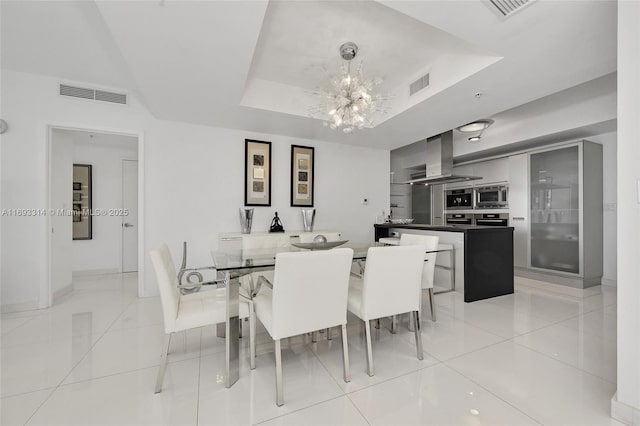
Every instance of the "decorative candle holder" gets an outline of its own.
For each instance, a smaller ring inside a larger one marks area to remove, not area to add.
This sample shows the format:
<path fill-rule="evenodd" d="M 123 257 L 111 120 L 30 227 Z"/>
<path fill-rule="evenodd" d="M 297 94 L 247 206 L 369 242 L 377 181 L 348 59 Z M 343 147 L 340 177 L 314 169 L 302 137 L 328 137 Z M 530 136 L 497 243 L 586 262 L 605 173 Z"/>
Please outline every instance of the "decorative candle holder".
<path fill-rule="evenodd" d="M 241 232 L 244 234 L 250 234 L 251 231 L 253 214 L 254 208 L 247 209 L 239 208 L 239 215 L 241 227 Z"/>
<path fill-rule="evenodd" d="M 301 211 L 303 222 L 303 227 L 305 232 L 312 232 L 313 230 L 315 215 L 315 211 L 314 207 L 309 209 L 302 209 Z"/>

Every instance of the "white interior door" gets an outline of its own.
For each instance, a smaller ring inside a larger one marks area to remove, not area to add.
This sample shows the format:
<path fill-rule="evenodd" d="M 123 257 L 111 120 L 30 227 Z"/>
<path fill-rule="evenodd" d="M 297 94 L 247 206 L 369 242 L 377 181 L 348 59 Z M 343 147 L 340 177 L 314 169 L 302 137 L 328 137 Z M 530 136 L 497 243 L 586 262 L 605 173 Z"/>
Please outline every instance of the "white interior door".
<path fill-rule="evenodd" d="M 122 169 L 122 189 L 123 199 L 122 208 L 129 213 L 122 216 L 122 272 L 131 272 L 138 271 L 138 161 L 134 160 L 123 160 Z"/>

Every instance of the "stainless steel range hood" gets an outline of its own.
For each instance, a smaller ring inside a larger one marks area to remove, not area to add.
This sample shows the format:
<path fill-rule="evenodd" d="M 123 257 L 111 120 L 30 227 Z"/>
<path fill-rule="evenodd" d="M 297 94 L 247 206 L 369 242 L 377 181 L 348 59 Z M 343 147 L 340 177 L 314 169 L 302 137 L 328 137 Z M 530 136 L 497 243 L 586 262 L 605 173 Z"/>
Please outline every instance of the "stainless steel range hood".
<path fill-rule="evenodd" d="M 417 183 L 434 185 L 438 184 L 451 183 L 466 181 L 477 180 L 483 178 L 478 176 L 470 176 L 453 174 L 453 129 L 442 134 L 426 139 L 426 168 L 424 177 L 421 177 L 409 180 L 403 183 Z"/>

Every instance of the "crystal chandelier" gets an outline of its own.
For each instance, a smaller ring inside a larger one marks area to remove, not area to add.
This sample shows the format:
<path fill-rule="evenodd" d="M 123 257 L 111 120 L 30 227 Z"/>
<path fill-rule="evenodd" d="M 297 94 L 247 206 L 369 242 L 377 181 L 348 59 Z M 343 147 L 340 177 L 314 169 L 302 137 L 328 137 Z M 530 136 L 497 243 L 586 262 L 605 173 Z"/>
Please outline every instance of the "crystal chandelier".
<path fill-rule="evenodd" d="M 323 90 L 318 90 L 311 93 L 323 98 L 322 103 L 310 109 L 311 114 L 324 120 L 324 125 L 334 129 L 342 128 L 345 133 L 349 133 L 356 129 L 361 129 L 365 126 L 373 126 L 372 114 L 379 112 L 384 114 L 390 109 L 381 103 L 389 98 L 375 92 L 374 87 L 381 83 L 381 79 L 367 79 L 362 72 L 362 61 L 358 66 L 355 72 L 351 72 L 351 62 L 356 56 L 358 48 L 354 42 L 347 42 L 340 46 L 340 55 L 344 61 L 342 65 L 340 74 L 330 77 L 331 89 L 327 91 Z"/>

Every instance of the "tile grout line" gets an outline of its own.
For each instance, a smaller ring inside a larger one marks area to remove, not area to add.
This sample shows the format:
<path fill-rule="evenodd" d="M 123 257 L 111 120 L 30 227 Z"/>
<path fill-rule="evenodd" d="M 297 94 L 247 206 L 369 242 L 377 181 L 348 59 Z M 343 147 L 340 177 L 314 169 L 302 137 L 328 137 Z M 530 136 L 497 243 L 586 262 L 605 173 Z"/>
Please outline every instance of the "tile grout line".
<path fill-rule="evenodd" d="M 335 400 L 342 397 L 347 395 L 339 395 L 334 397 L 333 397 L 326 400 L 317 402 L 307 406 L 299 408 L 289 412 L 284 413 L 280 415 L 268 418 L 257 423 L 252 423 L 253 426 L 255 426 L 283 417 L 314 407 L 327 402 Z"/>
<path fill-rule="evenodd" d="M 528 414 L 524 411 L 518 407 L 507 401 L 490 390 L 470 377 L 467 376 L 453 367 L 445 363 L 443 363 L 445 367 L 458 374 L 476 385 L 507 405 L 511 407 L 524 415 L 540 425 L 543 426 L 544 424 L 540 421 Z"/>
<path fill-rule="evenodd" d="M 33 412 L 24 423 L 24 425 L 28 424 L 33 417 L 51 397 L 55 393 L 57 389 L 61 387 L 64 381 L 78 365 L 104 336 L 107 331 L 124 312 L 133 302 L 136 299 L 134 298 L 127 304 L 106 329 L 102 334 L 96 341 L 87 351 L 83 356 L 77 363 L 73 365 L 69 371 L 62 379 L 53 389 L 49 395 L 43 401 Z"/>
<path fill-rule="evenodd" d="M 365 421 L 367 424 L 371 426 L 371 422 L 369 420 L 351 398 L 349 394 L 346 394 L 346 396 L 350 403 L 357 411 Z"/>
<path fill-rule="evenodd" d="M 600 380 L 617 386 L 617 383 L 611 381 L 611 380 L 603 378 L 597 375 L 574 365 L 568 363 L 562 360 L 555 358 L 552 356 L 542 352 L 534 348 L 529 347 L 525 345 L 515 341 L 513 343 L 526 349 L 530 350 L 560 363 Z"/>

